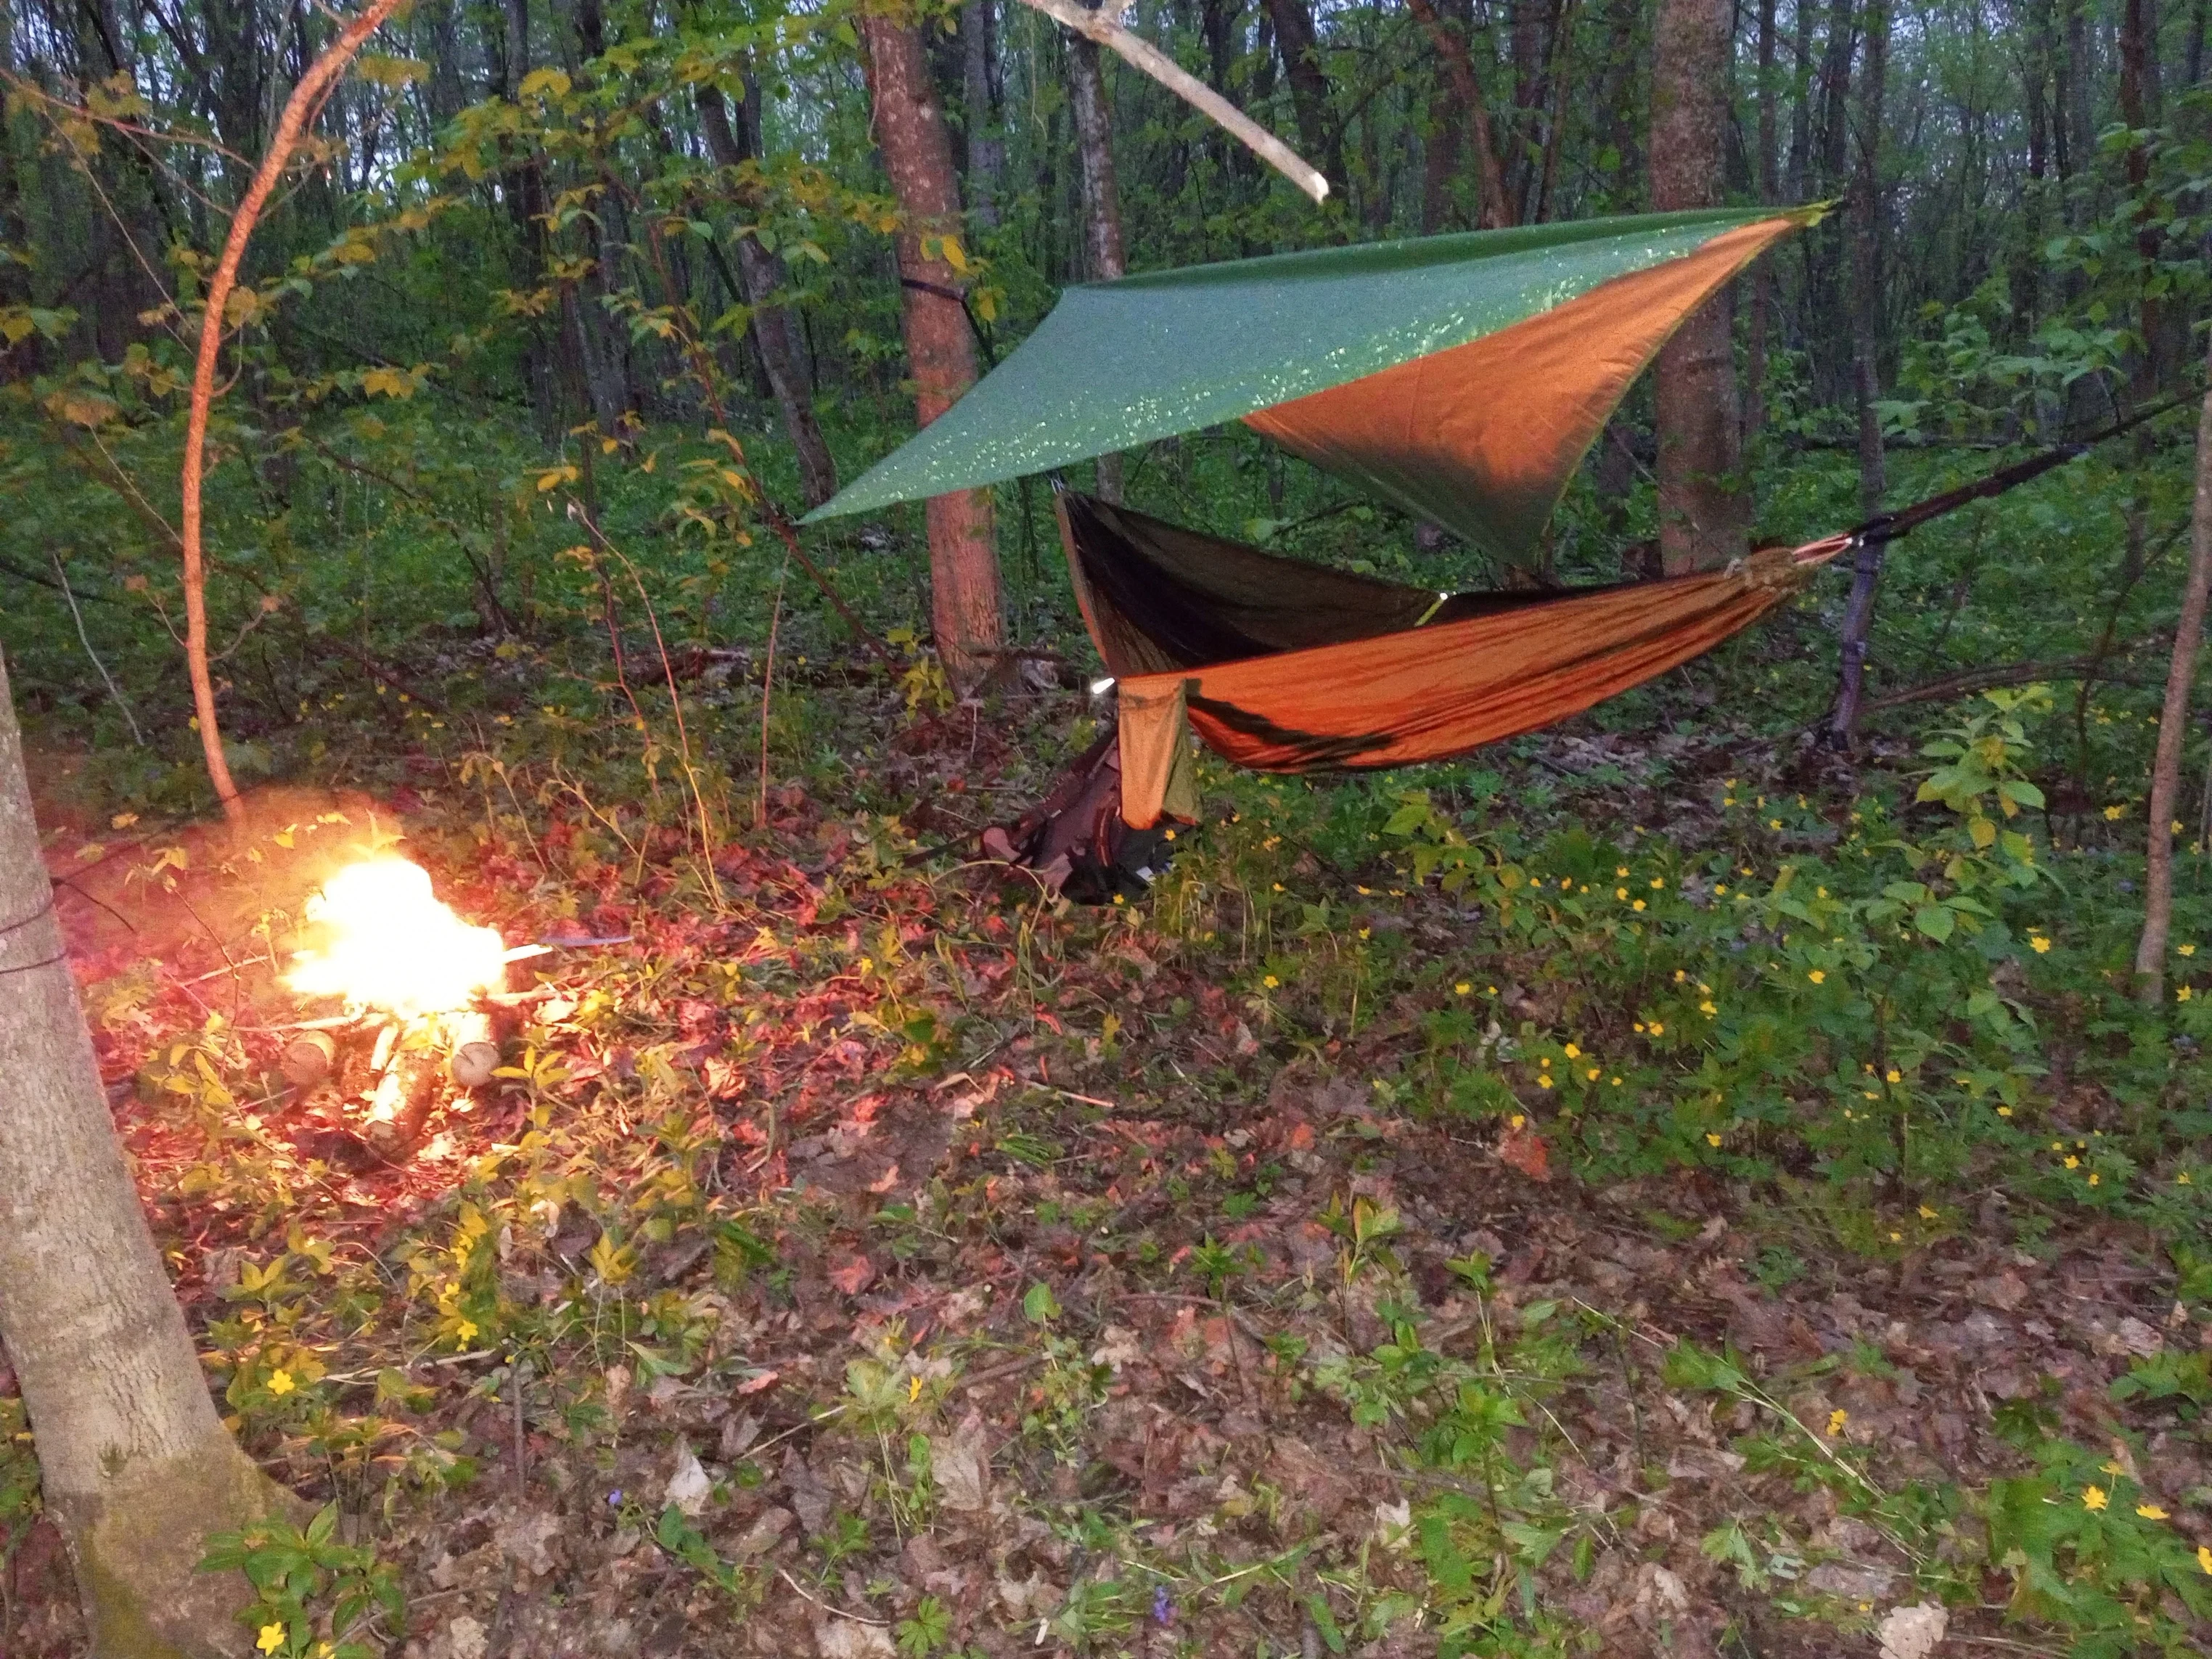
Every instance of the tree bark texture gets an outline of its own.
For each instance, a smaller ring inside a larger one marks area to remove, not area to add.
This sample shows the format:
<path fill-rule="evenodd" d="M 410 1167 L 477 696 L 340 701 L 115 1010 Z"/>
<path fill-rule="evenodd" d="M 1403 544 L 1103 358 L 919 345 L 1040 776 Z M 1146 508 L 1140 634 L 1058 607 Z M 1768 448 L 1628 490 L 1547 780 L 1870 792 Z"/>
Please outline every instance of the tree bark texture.
<path fill-rule="evenodd" d="M 1067 43 L 1072 107 L 1078 140 L 1086 277 L 1094 282 L 1115 280 L 1126 273 L 1112 143 L 1111 123 L 1098 45 L 1087 38 L 1071 35 Z M 1120 454 L 1101 455 L 1097 461 L 1097 490 L 1101 498 L 1118 504 L 1123 497 L 1123 467 Z"/>
<path fill-rule="evenodd" d="M 1879 394 L 1877 356 L 1882 275 L 1883 201 L 1881 185 L 1879 144 L 1887 74 L 1887 0 L 1869 0 L 1865 17 L 1865 55 L 1861 90 L 1860 149 L 1850 210 L 1854 394 L 1856 408 L 1861 513 L 1868 518 L 1879 512 L 1887 489 L 1886 458 L 1876 405 Z M 1839 683 L 1830 727 L 1830 741 L 1846 746 L 1854 737 L 1863 702 L 1869 635 L 1887 544 L 1874 542 L 1856 549 L 1839 645 Z"/>
<path fill-rule="evenodd" d="M 993 73 L 994 20 L 991 0 L 963 0 L 959 25 L 963 50 L 963 104 L 965 131 L 969 210 L 979 228 L 995 228 L 999 223 L 998 204 L 1005 160 L 1005 144 L 994 130 Z"/>
<path fill-rule="evenodd" d="M 905 220 L 896 242 L 902 286 L 902 319 L 920 424 L 926 426 L 947 410 L 977 379 L 974 341 L 959 292 L 960 276 L 943 257 L 939 239 L 960 233 L 961 210 L 949 139 L 917 31 L 912 25 L 878 14 L 861 18 L 878 142 Z M 940 658 L 954 685 L 967 688 L 989 670 L 1003 641 L 1000 574 L 994 537 L 993 497 L 987 489 L 933 496 L 927 506 L 933 579 L 933 627 Z"/>
<path fill-rule="evenodd" d="M 1756 176 L 1758 199 L 1765 205 L 1779 201 L 1778 88 L 1777 82 L 1777 0 L 1759 0 L 1757 27 L 1758 111 Z M 1774 309 L 1774 282 L 1771 263 L 1761 259 L 1752 273 L 1751 311 L 1747 330 L 1745 386 L 1742 398 L 1742 428 L 1746 443 L 1762 427 L 1769 339 Z"/>
<path fill-rule="evenodd" d="M 2162 708 L 2150 792 L 2144 923 L 2134 962 L 2137 995 L 2146 1005 L 2158 1005 L 2163 999 L 2163 972 L 2170 931 L 2172 890 L 2172 823 L 2180 793 L 2179 775 L 2197 651 L 2205 618 L 2208 589 L 2212 589 L 2212 392 L 2203 403 L 2197 440 L 2191 552 Z"/>
<path fill-rule="evenodd" d="M 1496 228 L 1513 224 L 1516 218 L 1505 186 L 1488 113 L 1486 98 L 1465 39 L 1452 30 L 1437 11 L 1433 0 L 1409 0 L 1411 9 L 1428 35 L 1458 96 L 1473 139 L 1481 196 L 1479 220 L 1480 228 Z"/>
<path fill-rule="evenodd" d="M 33 1428 L 46 1504 L 68 1545 L 97 1659 L 174 1659 L 231 1652 L 244 1645 L 233 1613 L 251 1598 L 242 1577 L 197 1572 L 209 1532 L 248 1526 L 288 1502 L 223 1430 L 118 1143 L 61 938 L 31 803 L 4 662 L 0 662 L 0 1327 Z"/>
<path fill-rule="evenodd" d="M 798 319 L 775 299 L 787 277 L 782 259 L 747 234 L 738 239 L 737 254 L 744 300 L 752 312 L 752 329 L 757 354 L 799 462 L 802 491 L 810 509 L 829 500 L 838 488 L 836 466 L 815 414 Z M 734 169 L 757 153 L 750 123 L 740 111 L 744 132 L 733 131 L 723 93 L 711 83 L 701 83 L 695 94 L 702 133 L 711 157 L 719 168 Z"/>
<path fill-rule="evenodd" d="M 1346 178 L 1340 133 L 1330 122 L 1328 82 L 1320 52 L 1313 15 L 1304 0 L 1264 0 L 1291 88 L 1294 115 L 1304 157 L 1324 173 L 1332 191 L 1341 193 Z"/>
<path fill-rule="evenodd" d="M 1733 349 L 1731 296 L 1725 289 L 1688 318 L 1658 356 L 1656 377 L 1660 537 L 1662 567 L 1669 574 L 1722 566 L 1747 550 L 1751 503 L 1740 479 L 1741 434 Z M 1662 0 L 1656 24 L 1650 140 L 1652 206 L 1661 210 L 1712 206 L 1722 198 L 1728 114 L 1726 99 L 1733 19 L 1728 0 Z"/>

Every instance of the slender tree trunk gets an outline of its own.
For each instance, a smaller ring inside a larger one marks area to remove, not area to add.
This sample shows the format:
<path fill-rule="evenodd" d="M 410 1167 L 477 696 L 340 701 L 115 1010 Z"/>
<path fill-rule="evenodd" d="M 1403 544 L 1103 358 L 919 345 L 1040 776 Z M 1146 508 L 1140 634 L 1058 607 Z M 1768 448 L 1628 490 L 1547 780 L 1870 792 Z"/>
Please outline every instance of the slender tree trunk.
<path fill-rule="evenodd" d="M 2123 120 L 2132 133 L 2142 134 L 2157 124 L 2160 112 L 2154 0 L 2125 0 L 2119 33 L 2118 99 Z M 2138 403 L 2154 399 L 2160 386 L 2168 380 L 2181 351 L 2168 323 L 2171 307 L 2148 287 L 2138 307 L 2143 343 L 2135 365 L 2130 393 Z M 2124 174 L 2130 193 L 2136 196 L 2136 251 L 2148 275 L 2161 255 L 2163 239 L 2148 197 L 2149 154 L 2148 144 L 2140 139 L 2129 143 L 2124 159 Z"/>
<path fill-rule="evenodd" d="M 1082 186 L 1085 276 L 1094 282 L 1115 280 L 1126 273 L 1113 150 L 1109 106 L 1106 97 L 1099 46 L 1086 37 L 1071 35 L 1066 41 L 1071 96 Z M 1096 488 L 1100 498 L 1116 504 L 1122 499 L 1123 468 L 1120 454 L 1101 455 L 1097 461 Z"/>
<path fill-rule="evenodd" d="M 960 205 L 948 134 L 931 83 L 921 40 L 913 25 L 878 14 L 861 17 L 878 142 L 906 222 L 896 241 L 902 279 L 903 328 L 921 426 L 933 421 L 975 382 L 977 368 L 969 325 L 957 293 L 960 276 L 941 252 L 941 239 L 961 230 Z M 932 560 L 933 633 L 947 675 L 957 687 L 969 687 L 988 670 L 1003 642 L 1000 574 L 994 543 L 992 495 L 986 489 L 933 497 L 927 507 Z"/>
<path fill-rule="evenodd" d="M 1660 534 L 1662 567 L 1668 574 L 1720 567 L 1747 549 L 1751 502 L 1740 478 L 1741 437 L 1729 293 L 1723 291 L 1691 316 L 1662 350 L 1656 375 Z M 1652 204 L 1660 210 L 1711 206 L 1721 199 L 1727 119 L 1725 92 L 1732 35 L 1729 0 L 1661 0 L 1654 61 L 1650 151 Z"/>
<path fill-rule="evenodd" d="M 1776 84 L 1777 0 L 1759 0 L 1757 48 L 1759 82 L 1757 91 L 1758 129 L 1757 185 L 1760 203 L 1771 205 L 1779 198 L 1778 106 L 1779 91 Z M 1744 437 L 1747 442 L 1763 426 L 1765 383 L 1774 295 L 1771 265 L 1762 258 L 1753 272 L 1751 309 L 1747 343 L 1746 381 L 1742 402 Z"/>
<path fill-rule="evenodd" d="M 46 1508 L 63 1533 L 76 1573 L 95 1654 L 105 1659 L 201 1659 L 240 1645 L 234 1613 L 250 1596 L 242 1579 L 197 1572 L 209 1533 L 250 1525 L 292 1503 L 240 1449 L 222 1427 L 119 1148 L 61 938 L 31 803 L 4 662 L 0 662 L 0 1329 L 32 1424 Z"/>
<path fill-rule="evenodd" d="M 1345 174 L 1339 134 L 1329 121 L 1329 86 L 1322 59 L 1312 13 L 1304 0 L 1264 0 L 1291 87 L 1294 114 L 1304 156 L 1327 175 L 1332 192 L 1342 191 Z"/>
<path fill-rule="evenodd" d="M 1857 416 L 1861 511 L 1869 517 L 1880 511 L 1886 490 L 1886 459 L 1877 410 L 1883 202 L 1880 178 L 1880 143 L 1882 126 L 1889 0 L 1869 0 L 1865 20 L 1865 62 L 1863 79 L 1859 163 L 1851 205 L 1853 379 Z M 1831 720 L 1830 741 L 1847 746 L 1854 736 L 1864 693 L 1864 674 L 1871 626 L 1886 544 L 1861 545 L 1855 556 L 1852 581 L 1841 632 L 1838 690 Z"/>
<path fill-rule="evenodd" d="M 991 0 L 963 0 L 959 25 L 963 50 L 963 111 L 967 150 L 970 214 L 980 228 L 995 228 L 999 222 L 998 199 L 1001 188 L 1005 145 L 994 129 L 992 67 L 994 21 Z"/>
<path fill-rule="evenodd" d="M 2179 770 L 2188 720 L 2196 659 L 2206 613 L 2208 588 L 2212 588 L 2212 393 L 2206 394 L 2200 416 L 2190 560 L 2166 689 L 2153 770 L 2147 855 L 2145 919 L 2135 960 L 2137 996 L 2151 1006 L 2163 1000 L 2163 971 L 2171 923 L 2172 824 L 2179 793 Z"/>
<path fill-rule="evenodd" d="M 753 334 L 759 359 L 799 464 L 802 491 L 810 508 L 823 504 L 836 492 L 837 478 L 834 462 L 814 412 L 804 349 L 796 318 L 775 298 L 787 280 L 783 261 L 750 234 L 738 239 L 737 252 L 743 299 L 753 312 Z M 741 132 L 733 131 L 723 93 L 710 82 L 701 82 L 695 94 L 702 133 L 711 158 L 719 168 L 734 169 L 757 153 L 758 137 L 751 112 L 751 94 L 740 112 Z"/>
<path fill-rule="evenodd" d="M 1452 186 L 1461 167 L 1461 111 L 1457 102 L 1438 85 L 1432 83 L 1426 110 L 1426 128 L 1423 146 L 1423 191 L 1421 227 L 1423 234 L 1434 234 L 1452 227 L 1456 222 Z"/>
<path fill-rule="evenodd" d="M 1473 141 L 1481 193 L 1479 224 L 1485 228 L 1509 226 L 1516 222 L 1512 202 L 1506 189 L 1488 112 L 1486 97 L 1467 40 L 1442 19 L 1431 0 L 1409 0 L 1411 9 L 1429 36 L 1459 97 Z"/>

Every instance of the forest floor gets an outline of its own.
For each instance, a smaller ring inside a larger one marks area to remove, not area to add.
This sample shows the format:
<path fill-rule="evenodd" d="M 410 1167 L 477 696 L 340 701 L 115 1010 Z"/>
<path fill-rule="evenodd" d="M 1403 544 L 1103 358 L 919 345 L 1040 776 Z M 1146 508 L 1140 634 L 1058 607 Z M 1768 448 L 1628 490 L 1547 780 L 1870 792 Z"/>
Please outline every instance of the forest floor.
<path fill-rule="evenodd" d="M 2134 1223 L 2078 1212 L 2021 1244 L 1991 1198 L 1867 1231 L 1882 1208 L 1805 1181 L 1756 1187 L 1696 1170 L 1587 1183 L 1544 1138 L 1546 1096 L 1516 1073 L 1526 1114 L 1478 1118 L 1425 1106 L 1415 1086 L 1435 1007 L 1470 994 L 1542 1023 L 1547 987 L 1520 981 L 1479 913 L 1378 863 L 1363 885 L 1288 847 L 1279 875 L 1438 968 L 1343 1020 L 1298 1019 L 1243 937 L 1127 907 L 1069 910 L 989 869 L 904 854 L 1034 796 L 1017 728 L 966 708 L 908 720 L 887 692 L 849 793 L 790 784 L 714 836 L 714 894 L 691 834 L 541 767 L 526 823 L 521 775 L 416 754 L 372 796 L 263 792 L 242 839 L 88 819 L 57 764 L 40 779 L 73 944 L 118 1121 L 215 1383 L 248 1447 L 397 1571 L 409 1610 L 352 1634 L 406 1659 L 582 1656 L 1434 1653 L 1825 1655 L 2067 1651 L 2066 1639 L 2008 1617 L 2021 1563 L 1989 1559 L 1987 1508 L 2048 1441 L 2111 1459 L 2060 1502 L 2199 1527 L 2212 1478 L 2172 1393 L 2112 1387 L 2199 1345 L 2155 1242 Z M 446 1102 L 398 1164 L 362 1158 L 340 1100 L 283 1084 L 280 1027 L 312 1014 L 276 982 L 267 931 L 371 824 L 398 829 L 461 915 L 522 940 L 594 939 L 531 962 L 501 1081 Z M 0 1652 L 40 1659 L 79 1650 L 65 1565 L 49 1526 L 17 1510 Z M 1628 786 L 1617 815 L 1667 824 L 1668 800 Z M 1534 763 L 1571 768 L 1579 736 L 1563 734 Z M 1278 952 L 1334 948 L 1284 929 Z M 926 802 L 894 826 L 872 803 Z"/>

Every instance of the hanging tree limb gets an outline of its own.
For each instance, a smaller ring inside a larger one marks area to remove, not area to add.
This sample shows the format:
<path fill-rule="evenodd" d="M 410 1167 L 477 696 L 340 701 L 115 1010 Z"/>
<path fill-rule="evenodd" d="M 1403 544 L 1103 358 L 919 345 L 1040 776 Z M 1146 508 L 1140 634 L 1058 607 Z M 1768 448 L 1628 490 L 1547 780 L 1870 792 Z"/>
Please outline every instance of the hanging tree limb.
<path fill-rule="evenodd" d="M 1290 148 L 1151 43 L 1123 28 L 1118 20 L 1127 0 L 1112 1 L 1095 10 L 1076 0 L 1022 0 L 1025 4 L 1113 52 L 1215 122 L 1318 204 L 1326 198 L 1329 186 L 1325 177 Z"/>
<path fill-rule="evenodd" d="M 223 753 L 208 655 L 202 501 L 207 430 L 228 301 L 235 288 L 244 252 L 258 219 L 288 167 L 300 137 L 319 112 L 328 91 L 366 41 L 400 5 L 403 0 L 370 0 L 317 58 L 292 90 L 251 186 L 233 216 L 224 247 L 207 289 L 193 379 L 182 469 L 181 550 L 186 622 L 187 665 L 204 752 L 211 781 L 228 818 L 235 823 L 243 820 L 244 809 Z"/>

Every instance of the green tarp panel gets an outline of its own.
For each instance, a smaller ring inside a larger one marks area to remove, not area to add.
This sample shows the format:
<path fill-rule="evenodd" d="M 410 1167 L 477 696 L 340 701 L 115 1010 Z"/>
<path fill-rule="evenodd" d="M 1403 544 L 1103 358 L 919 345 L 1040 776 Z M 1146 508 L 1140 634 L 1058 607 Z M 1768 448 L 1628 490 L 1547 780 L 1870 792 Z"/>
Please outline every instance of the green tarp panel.
<path fill-rule="evenodd" d="M 810 515 L 810 521 L 1005 481 L 1241 417 L 1309 459 L 1509 559 L 1526 559 L 1568 479 L 1629 384 L 1688 313 L 1781 236 L 1819 217 L 1819 209 L 1707 210 L 1541 226 L 1286 254 L 1145 275 L 1069 289 L 1034 334 L 946 413 Z"/>

